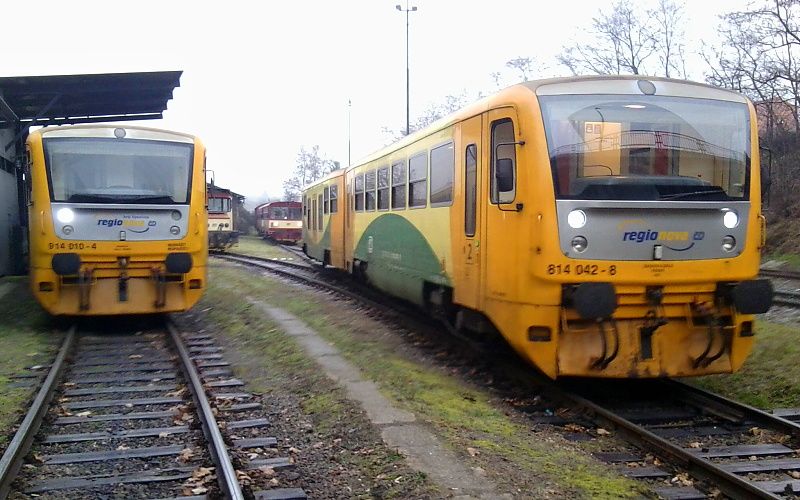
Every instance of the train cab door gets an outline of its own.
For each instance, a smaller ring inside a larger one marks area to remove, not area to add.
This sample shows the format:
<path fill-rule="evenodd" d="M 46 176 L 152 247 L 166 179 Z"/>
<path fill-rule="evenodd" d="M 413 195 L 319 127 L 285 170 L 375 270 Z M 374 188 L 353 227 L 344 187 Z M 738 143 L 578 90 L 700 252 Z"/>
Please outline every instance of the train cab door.
<path fill-rule="evenodd" d="M 456 277 L 454 291 L 454 302 L 463 306 L 474 309 L 481 309 L 481 273 L 483 251 L 482 242 L 483 224 L 482 220 L 483 200 L 480 194 L 484 167 L 482 159 L 483 155 L 483 118 L 480 114 L 458 124 L 459 150 L 456 155 L 457 161 L 457 186 L 452 220 L 456 226 L 452 228 L 452 233 L 455 237 L 452 252 L 455 262 Z"/>

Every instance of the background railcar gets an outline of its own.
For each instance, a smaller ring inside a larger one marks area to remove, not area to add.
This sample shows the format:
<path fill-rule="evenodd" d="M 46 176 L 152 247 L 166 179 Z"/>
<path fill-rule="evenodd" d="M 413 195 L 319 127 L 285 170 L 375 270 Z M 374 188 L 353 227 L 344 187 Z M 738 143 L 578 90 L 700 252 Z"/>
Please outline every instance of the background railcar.
<path fill-rule="evenodd" d="M 28 161 L 26 176 L 29 208 L 30 284 L 34 295 L 46 310 L 55 315 L 102 315 L 180 311 L 188 309 L 200 299 L 206 285 L 207 237 L 205 198 L 205 149 L 201 141 L 191 135 L 141 127 L 102 125 L 48 127 L 31 133 L 27 139 Z"/>
<path fill-rule="evenodd" d="M 208 186 L 208 227 L 209 249 L 215 251 L 224 251 L 237 244 L 238 244 L 239 232 L 236 227 L 234 213 L 234 209 L 236 201 L 234 196 L 229 190 L 217 187 L 212 184 Z"/>
<path fill-rule="evenodd" d="M 324 264 L 343 269 L 345 268 L 344 242 L 344 220 L 347 208 L 345 202 L 344 175 L 345 169 L 338 169 L 307 188 L 304 192 L 302 212 L 303 218 L 302 236 L 304 253 Z"/>
<path fill-rule="evenodd" d="M 343 218 L 326 213 L 326 180 L 305 190 L 306 252 L 324 262 L 324 252 L 344 257 L 327 261 L 392 294 L 407 299 L 476 334 L 501 334 L 523 357 L 550 376 L 633 377 L 686 376 L 736 371 L 748 356 L 754 337 L 754 314 L 766 311 L 771 304 L 771 285 L 756 278 L 765 234 L 761 200 L 757 128 L 753 105 L 740 94 L 692 82 L 633 76 L 565 78 L 522 83 L 486 98 L 370 156 L 338 175 L 346 189 Z"/>
<path fill-rule="evenodd" d="M 302 236 L 303 217 L 302 216 L 302 203 L 294 201 L 283 201 L 279 202 L 270 202 L 258 206 L 255 211 L 256 225 L 258 230 L 265 238 L 269 238 L 281 242 L 296 243 L 301 240 Z"/>

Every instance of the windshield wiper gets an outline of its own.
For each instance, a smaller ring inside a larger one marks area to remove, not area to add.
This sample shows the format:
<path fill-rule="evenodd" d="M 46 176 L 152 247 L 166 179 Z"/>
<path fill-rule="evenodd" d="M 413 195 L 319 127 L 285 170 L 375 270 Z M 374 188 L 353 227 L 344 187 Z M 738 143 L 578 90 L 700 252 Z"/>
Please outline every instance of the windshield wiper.
<path fill-rule="evenodd" d="M 717 195 L 721 194 L 727 196 L 722 188 L 718 187 L 713 189 L 709 189 L 676 193 L 665 195 L 660 196 L 659 199 L 664 200 L 677 199 L 689 197 L 694 196 Z"/>

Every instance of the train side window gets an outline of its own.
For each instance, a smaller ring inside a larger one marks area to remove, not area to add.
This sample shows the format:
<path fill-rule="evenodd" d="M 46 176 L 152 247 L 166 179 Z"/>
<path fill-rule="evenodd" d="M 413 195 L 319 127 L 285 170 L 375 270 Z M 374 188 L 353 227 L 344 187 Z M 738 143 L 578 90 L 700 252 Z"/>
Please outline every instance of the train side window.
<path fill-rule="evenodd" d="M 310 229 L 316 231 L 317 223 L 317 202 L 316 198 L 312 198 L 312 213 L 310 217 L 311 221 Z"/>
<path fill-rule="evenodd" d="M 364 211 L 364 174 L 358 174 L 355 179 L 355 211 Z"/>
<path fill-rule="evenodd" d="M 427 151 L 414 156 L 409 159 L 409 181 L 408 198 L 410 207 L 425 207 L 427 204 Z"/>
<path fill-rule="evenodd" d="M 376 182 L 376 173 L 373 169 L 365 174 L 366 205 L 365 208 L 367 211 L 371 211 L 375 210 L 376 206 L 375 194 Z"/>
<path fill-rule="evenodd" d="M 330 202 L 330 213 L 333 214 L 338 212 L 338 185 L 331 185 L 329 190 Z"/>
<path fill-rule="evenodd" d="M 513 143 L 515 142 L 514 128 L 513 122 L 509 119 L 502 119 L 492 123 L 491 145 L 492 143 L 491 158 L 490 186 L 492 203 L 510 203 L 515 199 L 516 171 L 516 147 Z M 511 159 L 511 178 L 507 180 L 508 185 L 504 185 L 498 186 L 496 174 L 496 168 L 498 161 L 504 159 Z"/>
<path fill-rule="evenodd" d="M 378 169 L 377 174 L 377 206 L 378 210 L 389 210 L 389 166 L 385 166 Z"/>
<path fill-rule="evenodd" d="M 393 210 L 401 210 L 406 208 L 406 184 L 407 180 L 406 171 L 406 164 L 404 159 L 399 162 L 393 163 L 391 167 L 392 184 L 391 193 L 391 206 Z"/>
<path fill-rule="evenodd" d="M 317 214 L 317 228 L 320 232 L 323 228 L 323 195 L 319 194 L 317 198 L 318 205 L 317 206 L 318 213 Z"/>
<path fill-rule="evenodd" d="M 468 236 L 474 236 L 476 231 L 476 212 L 477 190 L 477 148 L 476 144 L 471 144 L 467 146 L 465 153 L 465 234 Z"/>
<path fill-rule="evenodd" d="M 431 149 L 430 154 L 430 200 L 431 206 L 447 206 L 452 204 L 453 198 L 454 170 L 454 151 L 453 142 L 448 143 Z"/>
<path fill-rule="evenodd" d="M 306 227 L 311 230 L 311 215 L 310 198 L 306 196 L 305 201 L 305 206 L 304 208 L 306 212 L 305 211 L 306 219 Z"/>
<path fill-rule="evenodd" d="M 329 213 L 330 200 L 329 187 L 325 186 L 323 194 L 324 199 L 323 204 L 323 211 L 324 215 Z"/>

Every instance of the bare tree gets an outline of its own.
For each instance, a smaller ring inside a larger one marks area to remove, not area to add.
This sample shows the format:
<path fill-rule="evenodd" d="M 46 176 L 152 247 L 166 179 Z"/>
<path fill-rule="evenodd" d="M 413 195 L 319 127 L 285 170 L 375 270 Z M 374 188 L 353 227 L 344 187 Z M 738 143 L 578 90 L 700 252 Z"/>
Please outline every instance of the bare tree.
<path fill-rule="evenodd" d="M 529 57 L 517 57 L 506 62 L 507 67 L 518 70 L 521 74 L 522 81 L 526 81 L 530 80 L 529 76 L 537 70 L 539 66 L 537 62 Z"/>
<path fill-rule="evenodd" d="M 558 62 L 567 67 L 572 73 L 619 74 L 624 73 L 653 75 L 671 77 L 685 77 L 686 73 L 683 62 L 685 49 L 683 32 L 680 28 L 683 18 L 683 6 L 672 0 L 658 0 L 653 8 L 645 9 L 626 0 L 618 0 L 611 8 L 610 12 L 601 11 L 592 21 L 591 39 L 566 46 L 557 58 Z"/>
<path fill-rule="evenodd" d="M 644 74 L 645 64 L 658 50 L 657 31 L 653 19 L 646 13 L 636 11 L 629 0 L 619 0 L 609 13 L 600 12 L 598 17 L 593 18 L 592 29 L 593 39 L 590 43 L 583 42 L 565 48 L 562 54 L 557 57 L 558 61 L 576 74 L 587 72 L 599 74 L 614 74 L 625 73 Z"/>
<path fill-rule="evenodd" d="M 648 12 L 655 24 L 655 29 L 653 36 L 655 42 L 663 76 L 668 77 L 687 77 L 684 63 L 685 59 L 684 32 L 680 27 L 683 23 L 683 6 L 676 3 L 672 0 L 658 0 L 657 6 Z"/>
<path fill-rule="evenodd" d="M 298 154 L 294 171 L 292 177 L 284 181 L 283 185 L 284 191 L 284 199 L 287 201 L 298 201 L 301 193 L 305 186 L 314 182 L 320 179 L 338 167 L 338 162 L 330 160 L 321 155 L 319 149 L 319 145 L 314 145 L 309 152 L 303 146 Z"/>

